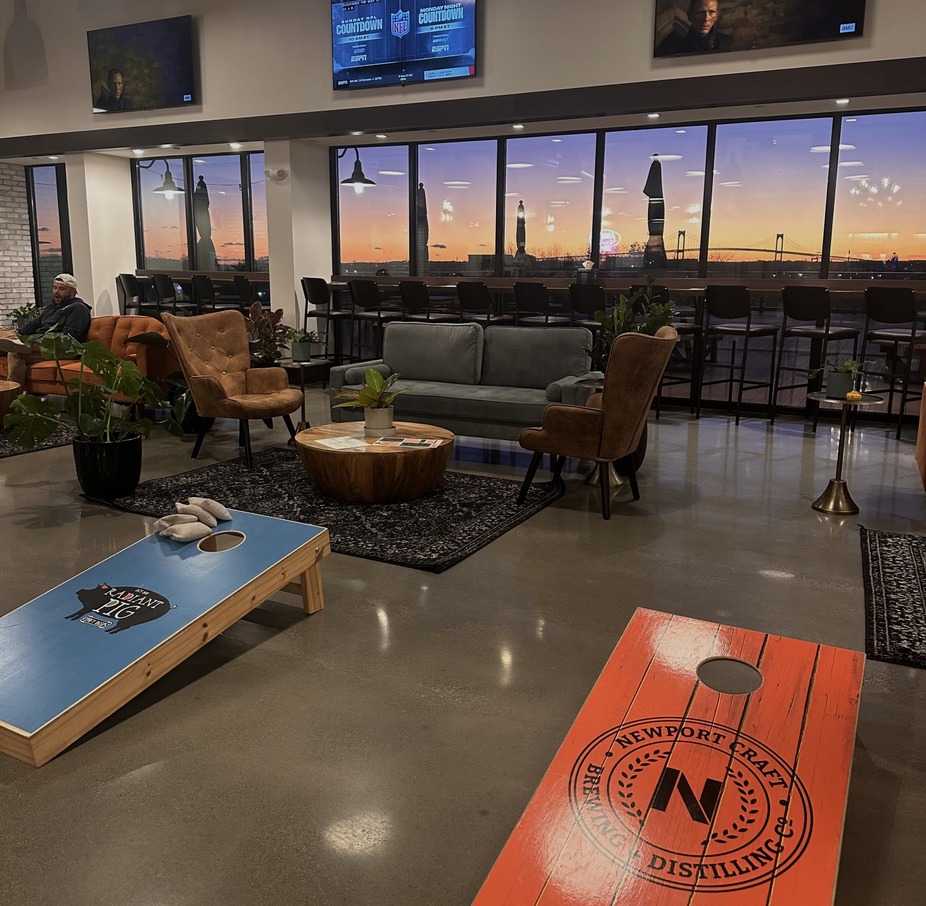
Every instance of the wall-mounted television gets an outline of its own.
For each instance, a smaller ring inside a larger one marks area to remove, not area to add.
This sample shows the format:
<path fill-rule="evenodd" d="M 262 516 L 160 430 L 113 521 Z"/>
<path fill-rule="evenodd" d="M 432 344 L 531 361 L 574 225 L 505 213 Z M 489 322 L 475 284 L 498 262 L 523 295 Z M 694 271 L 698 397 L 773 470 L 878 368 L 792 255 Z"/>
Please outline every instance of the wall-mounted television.
<path fill-rule="evenodd" d="M 91 100 L 94 113 L 112 113 L 174 107 L 197 103 L 193 46 L 192 16 L 176 17 L 96 30 L 87 33 L 91 86 Z"/>
<path fill-rule="evenodd" d="M 476 70 L 476 0 L 346 0 L 331 0 L 333 89 L 351 89 L 472 77 Z"/>
<path fill-rule="evenodd" d="M 765 0 L 655 0 L 654 58 L 730 51 L 753 50 L 817 42 L 849 40 L 863 36 L 866 0 L 820 0 L 810 3 L 805 0 L 787 0 L 771 4 Z"/>

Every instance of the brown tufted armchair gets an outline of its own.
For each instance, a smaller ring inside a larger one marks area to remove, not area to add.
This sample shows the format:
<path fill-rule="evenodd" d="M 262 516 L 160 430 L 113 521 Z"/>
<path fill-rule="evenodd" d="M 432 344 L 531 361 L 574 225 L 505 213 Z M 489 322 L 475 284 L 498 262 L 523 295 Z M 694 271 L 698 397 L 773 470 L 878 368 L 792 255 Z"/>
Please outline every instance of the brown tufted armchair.
<path fill-rule="evenodd" d="M 220 311 L 199 316 L 179 317 L 164 312 L 163 318 L 198 412 L 204 420 L 192 453 L 193 459 L 197 456 L 205 436 L 217 417 L 239 419 L 239 439 L 244 448 L 246 466 L 250 470 L 252 462 L 248 419 L 268 420 L 281 415 L 291 435 L 296 435 L 290 414 L 300 407 L 303 398 L 301 390 L 289 387 L 287 374 L 283 368 L 271 367 L 251 368 L 244 315 L 237 311 Z"/>
<path fill-rule="evenodd" d="M 600 467 L 602 516 L 610 519 L 610 495 L 607 463 L 622 460 L 627 467 L 634 499 L 640 499 L 632 456 L 640 441 L 649 410 L 678 336 L 674 327 L 663 327 L 653 336 L 636 333 L 624 333 L 614 340 L 608 360 L 602 392 L 593 394 L 585 406 L 553 404 L 544 408 L 541 428 L 528 428 L 521 432 L 519 439 L 521 446 L 535 452 L 518 496 L 518 503 L 523 502 L 544 453 L 556 456 L 553 474 L 554 481 L 559 481 L 566 457 L 597 461 Z"/>

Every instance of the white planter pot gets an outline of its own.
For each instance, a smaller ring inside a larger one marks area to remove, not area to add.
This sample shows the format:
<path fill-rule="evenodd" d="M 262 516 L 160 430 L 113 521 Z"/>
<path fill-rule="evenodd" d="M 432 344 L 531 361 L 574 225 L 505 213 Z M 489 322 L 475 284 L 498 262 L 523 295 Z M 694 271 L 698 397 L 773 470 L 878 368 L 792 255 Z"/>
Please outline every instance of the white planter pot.
<path fill-rule="evenodd" d="M 396 433 L 393 420 L 393 407 L 385 408 L 368 408 L 364 409 L 365 422 L 365 436 L 390 436 Z"/>

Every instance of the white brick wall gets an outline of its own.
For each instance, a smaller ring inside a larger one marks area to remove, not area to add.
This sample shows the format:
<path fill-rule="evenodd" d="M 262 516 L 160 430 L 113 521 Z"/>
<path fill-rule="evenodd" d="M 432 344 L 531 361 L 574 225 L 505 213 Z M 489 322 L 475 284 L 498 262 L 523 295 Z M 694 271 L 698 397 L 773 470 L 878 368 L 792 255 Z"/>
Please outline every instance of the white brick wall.
<path fill-rule="evenodd" d="M 25 168 L 21 166 L 0 162 L 0 327 L 12 327 L 9 313 L 14 309 L 34 302 L 35 297 L 26 187 Z"/>

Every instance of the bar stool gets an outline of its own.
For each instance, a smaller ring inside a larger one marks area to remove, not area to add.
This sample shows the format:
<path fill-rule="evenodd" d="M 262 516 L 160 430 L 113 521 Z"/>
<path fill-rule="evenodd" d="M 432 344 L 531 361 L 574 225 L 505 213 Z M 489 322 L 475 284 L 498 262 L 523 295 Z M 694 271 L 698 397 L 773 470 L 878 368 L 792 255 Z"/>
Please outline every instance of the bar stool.
<path fill-rule="evenodd" d="M 157 313 L 160 314 L 166 311 L 175 314 L 191 314 L 196 312 L 194 302 L 180 301 L 177 288 L 172 277 L 164 273 L 156 273 L 151 275 L 152 284 L 154 289 L 155 302 Z"/>
<path fill-rule="evenodd" d="M 905 407 L 909 400 L 921 400 L 922 392 L 910 396 L 910 382 L 913 376 L 912 364 L 915 346 L 926 343 L 926 330 L 917 330 L 918 311 L 915 292 L 912 288 L 898 287 L 868 287 L 865 291 L 865 306 L 866 314 L 863 333 L 862 361 L 867 359 L 869 343 L 877 344 L 883 352 L 883 371 L 880 375 L 888 381 L 888 398 L 887 413 L 890 420 L 896 382 L 901 385 L 899 410 L 896 437 L 900 438 Z M 866 377 L 876 373 L 865 369 Z M 901 356 L 900 346 L 905 346 L 905 352 Z"/>
<path fill-rule="evenodd" d="M 555 315 L 551 313 L 551 305 L 549 291 L 544 283 L 515 282 L 513 287 L 518 314 L 517 319 L 517 325 L 545 327 L 558 326 L 570 326 L 572 322 L 572 315 Z M 532 312 L 522 317 L 520 311 Z"/>
<path fill-rule="evenodd" d="M 430 294 L 426 285 L 421 281 L 409 281 L 399 281 L 399 287 L 402 304 L 402 316 L 405 321 L 427 321 L 437 323 L 445 323 L 456 322 L 460 319 L 455 313 L 444 311 L 432 311 Z"/>
<path fill-rule="evenodd" d="M 857 358 L 860 329 L 839 325 L 833 326 L 831 322 L 831 303 L 828 288 L 818 286 L 800 286 L 793 285 L 782 288 L 782 315 L 781 334 L 776 363 L 769 422 L 774 423 L 779 393 L 784 390 L 808 388 L 807 373 L 826 362 L 829 341 L 852 341 L 852 359 Z M 787 338 L 798 340 L 810 340 L 809 361 L 805 367 L 783 366 Z M 781 384 L 782 372 L 803 374 L 804 380 L 789 384 Z M 817 427 L 819 407 L 814 404 L 813 431 Z"/>
<path fill-rule="evenodd" d="M 377 357 L 382 355 L 383 336 L 385 325 L 390 322 L 401 320 L 402 316 L 401 311 L 386 310 L 383 306 L 383 301 L 377 282 L 367 279 L 354 279 L 347 281 L 352 300 L 352 307 L 355 329 L 351 334 L 356 334 L 357 344 L 357 357 L 361 358 L 362 336 L 362 325 L 366 323 L 371 325 L 375 333 L 376 340 L 375 345 Z M 353 355 L 354 344 L 352 335 L 350 354 Z"/>
<path fill-rule="evenodd" d="M 779 330 L 775 325 L 753 325 L 750 292 L 746 286 L 707 285 L 704 302 L 703 343 L 704 350 L 728 338 L 731 342 L 730 364 L 714 363 L 713 367 L 726 370 L 730 373 L 726 379 L 705 380 L 703 376 L 707 357 L 702 355 L 702 360 L 699 364 L 701 375 L 696 412 L 696 417 L 700 417 L 703 387 L 725 382 L 729 385 L 728 402 L 733 403 L 733 383 L 738 385 L 735 413 L 735 425 L 739 424 L 744 390 L 767 387 L 769 392 L 767 406 L 771 406 L 777 343 Z M 747 378 L 747 372 L 750 341 L 767 337 L 772 339 L 771 357 L 768 380 L 764 381 Z M 738 365 L 736 359 L 736 342 L 742 338 L 742 353 Z M 719 323 L 713 323 L 714 319 L 719 319 Z"/>
<path fill-rule="evenodd" d="M 515 319 L 510 315 L 496 313 L 491 295 L 486 284 L 480 281 L 461 281 L 455 286 L 460 307 L 460 315 L 459 320 L 467 322 L 478 323 L 485 325 L 496 325 L 515 324 Z"/>
<path fill-rule="evenodd" d="M 352 311 L 342 310 L 334 303 L 327 281 L 322 278 L 302 277 L 300 281 L 306 302 L 303 319 L 303 331 L 308 330 L 308 320 L 312 317 L 325 322 L 324 342 L 327 359 L 329 342 L 333 333 L 333 352 L 335 363 L 340 364 L 344 361 L 342 332 L 341 325 L 352 320 Z"/>

